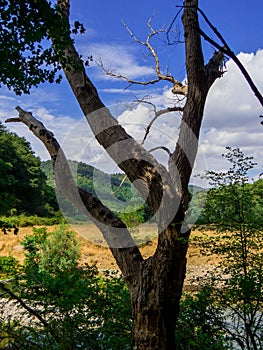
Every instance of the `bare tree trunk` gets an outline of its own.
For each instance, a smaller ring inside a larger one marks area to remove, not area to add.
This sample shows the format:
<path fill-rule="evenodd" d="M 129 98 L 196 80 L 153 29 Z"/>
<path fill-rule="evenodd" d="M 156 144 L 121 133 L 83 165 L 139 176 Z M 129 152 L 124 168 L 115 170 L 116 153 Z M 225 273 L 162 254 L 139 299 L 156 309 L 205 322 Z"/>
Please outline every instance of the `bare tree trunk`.
<path fill-rule="evenodd" d="M 161 252 L 143 262 L 134 290 L 130 291 L 132 303 L 134 325 L 133 350 L 142 350 L 146 349 L 159 350 L 174 350 L 177 348 L 175 342 L 175 324 L 179 314 L 179 307 L 186 270 L 186 254 L 188 245 L 187 242 L 187 233 L 186 239 L 175 242 L 177 247 L 167 247 Z M 170 235 L 177 235 L 175 228 L 170 228 Z"/>

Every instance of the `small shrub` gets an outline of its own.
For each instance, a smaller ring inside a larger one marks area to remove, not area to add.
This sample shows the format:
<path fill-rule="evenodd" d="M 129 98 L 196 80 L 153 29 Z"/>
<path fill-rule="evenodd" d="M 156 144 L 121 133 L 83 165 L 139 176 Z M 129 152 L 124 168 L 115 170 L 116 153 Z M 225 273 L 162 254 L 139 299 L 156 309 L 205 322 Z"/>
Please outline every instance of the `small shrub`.
<path fill-rule="evenodd" d="M 4 275 L 6 276 L 15 274 L 16 270 L 17 272 L 18 264 L 18 260 L 11 256 L 0 256 L 0 275 Z"/>

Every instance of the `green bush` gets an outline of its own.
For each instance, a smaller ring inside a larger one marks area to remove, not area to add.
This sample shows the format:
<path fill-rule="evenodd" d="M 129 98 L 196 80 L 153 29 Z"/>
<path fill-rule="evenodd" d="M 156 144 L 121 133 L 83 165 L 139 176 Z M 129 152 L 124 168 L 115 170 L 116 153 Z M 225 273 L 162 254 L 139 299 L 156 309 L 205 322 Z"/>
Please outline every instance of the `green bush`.
<path fill-rule="evenodd" d="M 0 229 L 4 234 L 8 234 L 7 233 L 12 231 L 13 229 L 14 234 L 17 234 L 18 233 L 18 229 L 16 224 L 11 222 L 10 222 L 4 218 L 5 219 L 0 219 Z"/>
<path fill-rule="evenodd" d="M 262 190 L 263 186 L 262 179 L 251 184 L 248 173 L 255 165 L 252 157 L 248 157 L 238 148 L 234 149 L 227 147 L 228 153 L 224 156 L 232 164 L 227 171 L 218 173 L 213 171 L 207 172 L 206 176 L 214 187 L 209 190 L 206 204 L 204 208 L 204 214 L 207 218 L 215 230 L 214 235 L 205 240 L 200 239 L 196 242 L 205 254 L 218 254 L 219 262 L 211 274 L 207 274 L 205 289 L 209 289 L 208 297 L 211 302 L 209 306 L 210 322 L 220 328 L 224 334 L 224 339 L 228 341 L 232 349 L 262 349 L 263 339 L 263 283 L 262 272 L 263 250 L 262 219 L 263 213 Z"/>
<path fill-rule="evenodd" d="M 11 256 L 0 256 L 0 277 L 1 275 L 8 276 L 13 275 L 17 271 L 18 265 L 18 260 Z"/>
<path fill-rule="evenodd" d="M 186 294 L 182 300 L 180 306 L 180 314 L 176 326 L 175 335 L 177 347 L 178 350 L 198 350 L 202 349 L 213 350 L 226 350 L 230 348 L 224 343 L 223 333 L 218 324 L 213 321 L 211 311 L 214 301 L 210 295 L 210 288 L 205 288 L 195 295 L 191 294 Z M 220 318 L 220 315 L 216 316 Z"/>

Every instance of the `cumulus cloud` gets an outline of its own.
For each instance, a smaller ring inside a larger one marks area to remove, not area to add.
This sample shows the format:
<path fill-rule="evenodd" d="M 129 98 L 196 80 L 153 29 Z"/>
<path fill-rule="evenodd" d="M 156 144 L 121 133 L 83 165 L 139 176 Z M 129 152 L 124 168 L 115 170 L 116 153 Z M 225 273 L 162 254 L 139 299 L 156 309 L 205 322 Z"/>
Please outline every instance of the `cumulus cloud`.
<path fill-rule="evenodd" d="M 258 163 L 258 172 L 262 172 L 263 164 L 262 165 L 263 151 L 262 136 L 263 128 L 259 122 L 259 115 L 262 114 L 262 108 L 251 90 L 249 86 L 234 62 L 231 60 L 226 63 L 226 72 L 222 78 L 217 80 L 210 91 L 207 101 L 201 138 L 201 149 L 206 153 L 210 168 L 217 169 L 224 165 L 220 156 L 224 151 L 226 146 L 239 147 L 247 154 L 253 156 Z M 263 78 L 263 50 L 260 50 L 256 53 L 240 53 L 238 57 L 244 65 L 261 92 L 262 94 Z"/>

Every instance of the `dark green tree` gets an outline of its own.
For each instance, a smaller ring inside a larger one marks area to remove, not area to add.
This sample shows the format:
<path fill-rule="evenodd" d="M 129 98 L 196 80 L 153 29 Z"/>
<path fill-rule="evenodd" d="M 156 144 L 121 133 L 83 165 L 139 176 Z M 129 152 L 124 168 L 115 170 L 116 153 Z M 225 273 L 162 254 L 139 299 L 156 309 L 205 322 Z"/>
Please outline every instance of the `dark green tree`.
<path fill-rule="evenodd" d="M 99 274 L 96 267 L 86 265 L 80 266 L 79 261 L 80 255 L 78 242 L 74 233 L 63 227 L 51 233 L 47 233 L 46 228 L 34 229 L 33 235 L 26 237 L 22 243 L 25 250 L 25 263 L 16 273 L 16 278 L 9 283 L 9 288 L 5 283 L 0 283 L 1 294 L 18 302 L 27 314 L 28 318 L 33 317 L 29 324 L 23 324 L 21 317 L 22 313 L 17 313 L 11 323 L 6 319 L 1 322 L 0 316 L 0 348 L 1 346 L 1 336 L 12 349 L 19 349 L 70 350 L 75 349 L 100 350 L 107 349 L 122 350 L 129 349 L 131 344 L 131 332 L 132 328 L 130 303 L 128 290 L 122 278 L 105 271 L 105 275 Z M 6 303 L 5 299 L 1 299 L 2 306 Z M 14 275 L 14 267 L 10 273 Z"/>
<path fill-rule="evenodd" d="M 0 123 L 0 215 L 8 215 L 16 213 L 36 214 L 41 215 L 47 214 L 48 210 L 47 204 L 51 203 L 55 208 L 56 204 L 54 200 L 55 196 L 54 190 L 51 189 L 46 183 L 46 178 L 41 168 L 41 163 L 39 158 L 35 156 L 29 143 L 23 138 L 19 137 L 15 134 L 10 132 Z"/>

